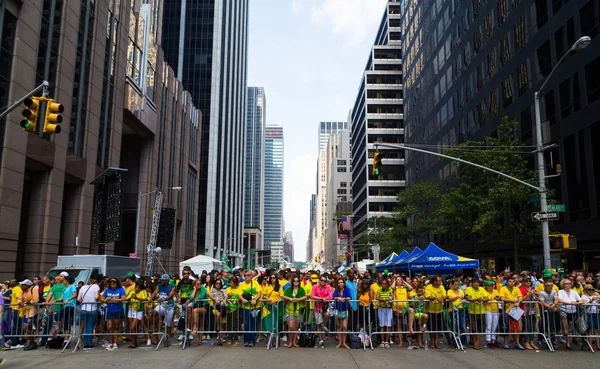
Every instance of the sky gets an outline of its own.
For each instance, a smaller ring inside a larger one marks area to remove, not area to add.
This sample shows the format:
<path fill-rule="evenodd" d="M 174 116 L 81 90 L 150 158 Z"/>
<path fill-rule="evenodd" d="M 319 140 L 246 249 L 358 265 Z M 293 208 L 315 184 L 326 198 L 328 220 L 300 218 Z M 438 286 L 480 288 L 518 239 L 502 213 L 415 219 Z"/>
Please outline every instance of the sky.
<path fill-rule="evenodd" d="M 284 218 L 286 231 L 293 233 L 296 261 L 306 261 L 306 245 L 309 233 L 310 202 L 311 194 L 316 192 L 316 177 L 318 150 L 318 124 L 322 121 L 346 121 L 355 100 L 364 70 L 377 30 L 384 13 L 386 0 L 250 0 L 248 74 L 248 86 L 264 86 L 267 101 L 266 112 L 266 124 L 283 126 L 284 134 Z"/>

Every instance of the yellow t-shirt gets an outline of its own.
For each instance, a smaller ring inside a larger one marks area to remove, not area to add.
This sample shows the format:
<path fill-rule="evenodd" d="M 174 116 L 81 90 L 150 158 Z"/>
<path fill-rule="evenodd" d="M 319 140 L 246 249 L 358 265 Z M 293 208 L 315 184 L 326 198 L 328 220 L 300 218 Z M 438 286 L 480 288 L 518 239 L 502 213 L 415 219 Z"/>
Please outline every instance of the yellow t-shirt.
<path fill-rule="evenodd" d="M 18 300 L 22 293 L 22 291 L 21 287 L 17 285 L 17 286 L 11 288 L 12 292 L 11 299 L 11 306 L 12 310 L 17 311 L 19 310 L 18 301 Z"/>
<path fill-rule="evenodd" d="M 473 299 L 486 298 L 488 297 L 487 291 L 484 288 L 480 287 L 476 290 L 472 287 L 468 287 L 465 291 L 465 295 L 466 295 Z M 485 302 L 468 302 L 468 310 L 469 314 L 485 314 Z"/>
<path fill-rule="evenodd" d="M 305 291 L 306 296 L 310 297 L 311 295 L 312 290 L 313 286 L 310 281 L 307 281 L 305 285 L 303 287 Z M 309 309 L 314 309 L 314 302 L 309 302 Z"/>
<path fill-rule="evenodd" d="M 536 288 L 536 294 L 538 294 L 542 291 L 544 290 L 544 285 L 543 283 L 539 283 Z M 556 291 L 558 294 L 559 289 L 554 283 L 552 289 Z"/>
<path fill-rule="evenodd" d="M 416 295 L 417 297 L 417 293 L 414 288 L 413 290 L 409 292 L 409 299 L 412 300 L 413 300 Z"/>
<path fill-rule="evenodd" d="M 249 283 L 244 282 L 240 284 L 240 287 L 242 291 L 242 294 L 247 293 L 251 293 L 253 298 L 263 291 L 261 285 L 257 281 L 251 280 L 251 282 Z M 246 303 L 248 304 L 244 304 L 243 303 L 242 308 L 251 310 L 256 309 L 260 307 L 257 302 L 256 306 L 252 306 L 250 302 Z"/>
<path fill-rule="evenodd" d="M 381 285 L 380 287 L 377 283 L 373 283 L 370 287 L 370 288 L 373 293 L 373 297 L 377 296 L 377 293 L 381 291 Z M 374 301 L 373 303 L 373 307 L 374 309 L 378 309 L 379 307 L 379 303 L 378 301 Z"/>
<path fill-rule="evenodd" d="M 512 291 L 509 290 L 507 286 L 503 286 L 499 292 L 499 297 L 502 298 L 502 297 L 513 300 L 516 299 L 523 297 L 519 288 L 515 287 L 512 288 Z M 512 304 L 510 303 L 505 303 L 505 309 L 510 305 Z"/>
<path fill-rule="evenodd" d="M 403 286 L 404 287 L 399 287 L 395 288 L 393 296 L 393 300 L 407 300 L 409 299 L 408 292 L 407 288 Z M 393 305 L 394 311 L 397 311 L 402 310 L 406 307 L 407 303 L 408 302 L 402 302 L 398 301 L 400 302 L 394 302 Z"/>
<path fill-rule="evenodd" d="M 465 293 L 461 290 L 460 289 L 455 292 L 451 289 L 447 291 L 447 296 L 448 298 L 458 296 L 458 298 L 450 302 L 448 311 L 452 311 L 455 309 L 463 309 L 462 301 L 464 298 Z"/>
<path fill-rule="evenodd" d="M 427 299 L 438 298 L 446 298 L 446 291 L 442 284 L 436 288 L 432 285 L 434 284 L 429 284 L 425 289 L 425 296 Z M 437 301 L 430 301 L 429 306 L 428 313 L 442 313 L 444 306 L 443 304 Z"/>
<path fill-rule="evenodd" d="M 230 286 L 226 289 L 226 293 L 228 297 L 228 306 L 230 311 L 234 311 L 238 310 L 239 306 L 239 296 L 241 296 L 243 292 L 239 285 L 237 286 L 239 287 L 234 288 Z"/>
<path fill-rule="evenodd" d="M 359 300 L 361 301 L 361 306 L 366 307 L 370 305 L 371 301 L 369 290 L 362 295 L 359 296 Z"/>
<path fill-rule="evenodd" d="M 493 313 L 497 313 L 499 312 L 498 307 L 498 299 L 499 301 L 498 295 L 498 291 L 494 290 L 493 289 L 491 293 L 486 291 L 488 301 L 485 306 L 486 313 L 487 312 Z"/>
<path fill-rule="evenodd" d="M 131 310 L 136 312 L 140 312 L 144 311 L 144 307 L 148 299 L 148 295 L 146 291 L 147 290 L 142 290 L 138 293 L 135 293 L 135 289 L 134 287 L 133 291 L 129 291 L 127 295 L 127 300 L 131 299 L 130 302 L 130 306 Z"/>

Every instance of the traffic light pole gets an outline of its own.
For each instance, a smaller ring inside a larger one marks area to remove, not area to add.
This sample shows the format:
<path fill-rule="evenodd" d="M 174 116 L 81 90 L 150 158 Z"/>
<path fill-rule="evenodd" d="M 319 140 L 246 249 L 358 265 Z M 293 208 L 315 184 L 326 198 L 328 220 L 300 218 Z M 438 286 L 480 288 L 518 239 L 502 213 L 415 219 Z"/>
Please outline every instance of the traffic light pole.
<path fill-rule="evenodd" d="M 44 81 L 44 82 L 31 91 L 20 99 L 16 101 L 9 107 L 1 113 L 0 114 L 0 120 L 4 119 L 10 112 L 14 110 L 22 104 L 23 104 L 25 100 L 33 96 L 41 90 L 43 90 L 43 94 L 45 97 L 48 93 L 49 82 L 48 81 Z"/>
<path fill-rule="evenodd" d="M 536 190 L 540 194 L 540 198 L 544 203 L 542 206 L 542 211 L 547 211 L 546 195 L 546 191 L 545 183 L 542 181 L 551 176 L 546 176 L 544 172 L 540 172 L 540 187 L 531 184 L 509 175 L 473 162 L 443 154 L 435 152 L 412 147 L 401 144 L 373 143 L 376 151 L 378 146 L 393 148 L 398 148 L 410 151 L 413 151 L 436 156 L 455 161 L 497 174 Z M 544 264 L 544 268 L 548 269 L 551 268 L 551 264 L 549 244 L 548 220 L 546 218 L 542 224 L 542 229 Z M 541 163 L 543 164 L 543 146 L 538 144 L 538 158 L 538 160 L 541 152 L 542 159 Z M 541 139 L 541 127 L 538 133 L 538 143 Z"/>

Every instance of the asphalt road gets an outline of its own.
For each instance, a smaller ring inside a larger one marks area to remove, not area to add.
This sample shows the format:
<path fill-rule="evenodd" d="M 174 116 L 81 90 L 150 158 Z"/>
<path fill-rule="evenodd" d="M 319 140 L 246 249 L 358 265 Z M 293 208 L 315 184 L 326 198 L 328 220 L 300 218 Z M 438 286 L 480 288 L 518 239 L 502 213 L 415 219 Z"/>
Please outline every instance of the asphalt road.
<path fill-rule="evenodd" d="M 107 351 L 101 348 L 73 353 L 69 351 L 61 354 L 59 350 L 53 350 L 42 348 L 32 351 L 14 350 L 1 352 L 0 355 L 6 359 L 6 363 L 2 369 L 16 369 L 37 368 L 48 366 L 64 369 L 147 368 L 195 368 L 199 369 L 210 368 L 247 368 L 276 369 L 317 368 L 321 369 L 336 368 L 350 369 L 355 368 L 450 368 L 506 369 L 521 368 L 591 368 L 598 367 L 598 355 L 590 352 L 570 351 L 560 349 L 553 353 L 545 351 L 540 352 L 496 349 L 485 349 L 478 351 L 467 349 L 466 353 L 450 349 L 408 350 L 404 348 L 376 349 L 372 351 L 337 349 L 333 347 L 290 349 L 283 347 L 267 351 L 262 344 L 253 348 L 205 345 L 198 347 L 192 347 L 182 350 L 180 346 L 174 345 L 157 351 L 143 346 L 133 350 L 124 345 L 116 351 Z"/>

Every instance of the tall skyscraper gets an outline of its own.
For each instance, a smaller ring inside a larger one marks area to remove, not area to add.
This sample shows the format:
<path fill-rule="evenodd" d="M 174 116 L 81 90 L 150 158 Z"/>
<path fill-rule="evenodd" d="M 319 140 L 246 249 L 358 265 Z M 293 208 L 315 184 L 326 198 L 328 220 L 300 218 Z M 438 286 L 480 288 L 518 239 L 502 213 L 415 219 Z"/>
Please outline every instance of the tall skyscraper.
<path fill-rule="evenodd" d="M 277 242 L 281 242 L 283 238 L 283 177 L 284 173 L 283 169 L 284 159 L 284 143 L 283 128 L 276 126 L 268 126 L 265 130 L 265 175 L 264 198 L 264 241 L 265 249 L 270 249 L 271 244 Z"/>
<path fill-rule="evenodd" d="M 388 1 L 375 41 L 369 56 L 366 68 L 360 84 L 356 101 L 349 118 L 351 122 L 353 216 L 353 236 L 355 241 L 368 231 L 367 219 L 380 216 L 390 217 L 397 202 L 396 195 L 405 185 L 404 150 L 380 147 L 379 151 L 383 154 L 384 169 L 381 175 L 377 177 L 371 175 L 375 142 L 399 144 L 404 142 L 403 90 L 402 83 L 402 66 L 400 10 L 401 6 L 399 1 Z"/>
<path fill-rule="evenodd" d="M 600 145 L 594 141 L 600 134 L 600 0 L 479 1 L 434 1 L 407 0 L 402 13 L 404 29 L 412 31 L 402 34 L 404 73 L 406 144 L 449 146 L 494 135 L 503 118 L 508 117 L 519 122 L 521 127 L 515 133 L 527 146 L 535 143 L 534 93 L 539 90 L 553 68 L 557 68 L 540 94 L 540 113 L 544 144 L 555 143 L 545 151 L 547 170 L 553 172 L 552 163 L 562 165 L 562 176 L 547 180 L 548 189 L 555 192 L 555 199 L 566 206 L 566 211 L 560 215 L 560 219 L 551 223 L 552 232 L 575 235 L 579 245 L 577 251 L 553 252 L 553 265 L 559 265 L 562 258 L 571 269 L 583 268 L 599 269 L 600 262 L 594 255 L 600 254 L 600 234 L 596 231 L 600 225 Z M 452 177 L 455 166 L 429 155 L 407 153 L 407 177 L 409 184 L 421 181 L 445 183 Z M 477 249 L 477 256 L 483 263 L 493 259 L 497 268 L 505 268 L 513 246 L 499 244 Z M 529 250 L 526 244 L 519 245 L 525 258 L 531 258 L 532 265 L 541 261 L 541 249 L 536 241 Z M 588 35 L 592 41 L 585 49 L 570 53 L 560 65 L 556 64 L 579 38 Z M 462 254 L 474 252 L 472 246 L 452 239 L 447 246 Z"/>
<path fill-rule="evenodd" d="M 244 173 L 247 76 L 248 0 L 227 1 L 223 0 L 164 0 L 162 43 L 166 60 L 176 71 L 184 86 L 191 94 L 193 102 L 203 113 L 200 144 L 199 182 L 198 251 L 219 259 L 223 253 L 239 255 L 242 251 L 243 213 Z"/>
<path fill-rule="evenodd" d="M 264 229 L 264 218 L 263 205 L 264 201 L 265 163 L 265 137 L 266 115 L 266 99 L 265 92 L 263 87 L 248 87 L 248 95 L 246 129 L 245 187 L 244 212 L 244 227 Z M 263 249 L 262 238 L 261 241 L 257 246 L 259 250 Z"/>
<path fill-rule="evenodd" d="M 311 253 L 315 256 L 322 255 L 319 253 L 325 249 L 325 231 L 328 223 L 326 214 L 327 210 L 327 175 L 329 169 L 327 163 L 327 154 L 326 149 L 329 139 L 332 134 L 336 134 L 348 127 L 348 122 L 320 122 L 318 132 L 319 147 L 317 171 L 317 190 L 316 227 L 315 231 L 317 239 L 313 245 L 313 249 Z"/>

